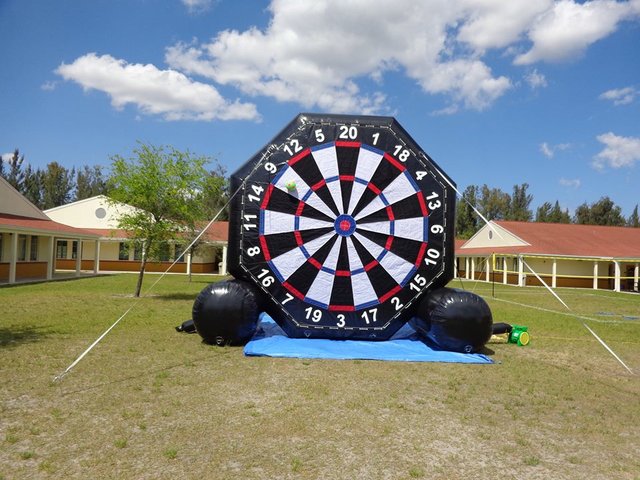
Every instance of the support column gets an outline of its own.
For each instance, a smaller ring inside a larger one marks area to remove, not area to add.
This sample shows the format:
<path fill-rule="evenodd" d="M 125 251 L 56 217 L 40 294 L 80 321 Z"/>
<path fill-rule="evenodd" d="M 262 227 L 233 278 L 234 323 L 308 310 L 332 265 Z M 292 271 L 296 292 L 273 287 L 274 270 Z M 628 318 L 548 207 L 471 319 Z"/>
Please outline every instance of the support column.
<path fill-rule="evenodd" d="M 16 282 L 16 270 L 17 260 L 18 238 L 18 234 L 15 232 L 10 234 L 11 238 L 10 243 L 9 268 L 9 284 L 12 284 Z"/>
<path fill-rule="evenodd" d="M 186 263 L 186 274 L 189 275 L 191 274 L 192 258 L 192 254 L 190 249 L 187 253 L 186 251 L 186 259 L 185 257 Z"/>
<path fill-rule="evenodd" d="M 94 267 L 93 272 L 94 274 L 98 274 L 100 270 L 100 249 L 101 245 L 99 239 L 95 239 L 94 252 Z"/>
<path fill-rule="evenodd" d="M 469 257 L 465 257 L 465 279 L 467 279 L 467 281 L 470 277 L 469 276 Z"/>
<path fill-rule="evenodd" d="M 475 257 L 471 257 L 471 275 L 470 279 L 473 280 L 475 280 Z"/>
<path fill-rule="evenodd" d="M 75 272 L 75 276 L 80 276 L 81 265 L 82 255 L 82 242 L 80 239 L 76 239 L 77 245 L 76 253 Z"/>
<path fill-rule="evenodd" d="M 614 261 L 614 291 L 619 292 L 621 291 L 621 271 L 620 264 L 618 261 Z"/>
<path fill-rule="evenodd" d="M 522 256 L 518 256 L 518 286 L 520 287 L 524 287 L 526 282 L 525 283 L 524 270 L 524 264 Z"/>
<path fill-rule="evenodd" d="M 557 286 L 557 259 L 554 258 L 553 260 L 552 267 L 552 288 L 556 288 Z"/>
<path fill-rule="evenodd" d="M 55 254 L 55 245 L 56 241 L 54 236 L 49 237 L 49 242 L 47 252 L 47 274 L 46 276 L 47 280 L 52 280 L 55 270 L 55 261 L 56 263 Z"/>
<path fill-rule="evenodd" d="M 227 252 L 228 250 L 226 244 L 224 247 L 223 245 L 222 264 L 222 272 L 218 272 L 221 274 L 226 275 L 227 273 Z"/>
<path fill-rule="evenodd" d="M 593 272 L 593 289 L 596 290 L 598 289 L 598 270 L 599 264 L 598 266 L 598 261 L 594 261 Z"/>
<path fill-rule="evenodd" d="M 505 286 L 508 282 L 508 274 L 507 259 L 506 257 L 502 257 L 503 275 L 503 283 Z"/>
<path fill-rule="evenodd" d="M 637 292 L 639 291 L 640 268 L 640 264 L 636 262 L 634 270 L 634 275 L 633 290 Z"/>
<path fill-rule="evenodd" d="M 490 258 L 491 257 L 487 257 L 486 262 L 486 272 L 485 276 L 486 278 L 486 282 L 489 283 L 490 281 L 491 264 L 489 260 Z"/>

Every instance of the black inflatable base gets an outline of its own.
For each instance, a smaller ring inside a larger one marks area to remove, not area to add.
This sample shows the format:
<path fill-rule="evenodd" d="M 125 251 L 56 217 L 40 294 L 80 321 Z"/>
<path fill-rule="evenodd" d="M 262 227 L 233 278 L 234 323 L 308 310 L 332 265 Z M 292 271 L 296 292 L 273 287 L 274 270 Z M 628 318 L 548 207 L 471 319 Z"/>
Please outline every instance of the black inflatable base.
<path fill-rule="evenodd" d="M 491 337 L 492 333 L 492 316 L 489 306 L 481 297 L 471 292 L 449 288 L 442 288 L 430 292 L 419 304 L 417 314 L 410 322 L 411 326 L 421 335 L 433 342 L 442 349 L 467 353 L 479 352 Z"/>
<path fill-rule="evenodd" d="M 196 330 L 205 343 L 217 345 L 241 345 L 247 342 L 255 333 L 261 309 L 260 298 L 256 288 L 246 282 L 237 280 L 230 280 L 210 284 L 200 292 L 193 305 L 192 316 Z"/>

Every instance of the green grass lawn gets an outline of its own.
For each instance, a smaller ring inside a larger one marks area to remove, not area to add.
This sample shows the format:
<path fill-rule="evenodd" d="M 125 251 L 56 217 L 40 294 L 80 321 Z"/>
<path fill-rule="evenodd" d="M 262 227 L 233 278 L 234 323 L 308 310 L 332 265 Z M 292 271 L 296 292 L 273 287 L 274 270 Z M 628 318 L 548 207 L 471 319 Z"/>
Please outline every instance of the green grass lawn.
<path fill-rule="evenodd" d="M 548 479 L 640 479 L 640 318 L 640 295 L 565 289 L 558 291 L 575 315 L 592 318 L 586 322 L 636 374 L 629 374 L 568 311 L 544 289 L 495 286 L 495 299 L 491 284 L 466 282 L 463 287 L 483 296 L 490 304 L 495 321 L 529 326 L 531 345 L 488 344 L 494 365 L 246 358 L 239 347 L 213 347 L 202 344 L 198 336 L 175 333 L 174 327 L 189 318 L 195 295 L 215 277 L 166 276 L 148 296 L 136 303 L 132 298 L 136 275 L 121 275 L 0 288 L 0 479 L 66 478 L 161 479 Z M 134 302 L 133 311 L 59 383 L 52 381 Z M 157 277 L 145 278 L 147 288 Z"/>

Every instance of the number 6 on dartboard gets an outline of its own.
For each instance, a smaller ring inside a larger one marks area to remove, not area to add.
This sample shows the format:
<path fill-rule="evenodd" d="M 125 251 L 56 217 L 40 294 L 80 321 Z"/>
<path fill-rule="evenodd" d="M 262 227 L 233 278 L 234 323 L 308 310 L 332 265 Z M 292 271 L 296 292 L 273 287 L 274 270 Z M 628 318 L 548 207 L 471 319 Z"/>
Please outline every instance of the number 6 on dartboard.
<path fill-rule="evenodd" d="M 302 337 L 389 339 L 413 314 L 416 304 L 429 289 L 445 285 L 453 276 L 453 254 L 455 185 L 393 118 L 304 114 L 299 116 L 231 177 L 231 190 L 241 187 L 242 194 L 232 200 L 229 227 L 229 271 L 235 276 L 255 284 L 264 296 L 264 307 L 289 336 Z"/>

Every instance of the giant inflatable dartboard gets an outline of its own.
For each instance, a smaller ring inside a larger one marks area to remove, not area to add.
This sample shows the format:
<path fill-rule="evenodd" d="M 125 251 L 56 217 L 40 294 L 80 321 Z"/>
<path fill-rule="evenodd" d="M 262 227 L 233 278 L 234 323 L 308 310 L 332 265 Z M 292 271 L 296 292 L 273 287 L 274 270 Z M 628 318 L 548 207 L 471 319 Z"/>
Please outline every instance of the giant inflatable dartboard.
<path fill-rule="evenodd" d="M 255 283 L 264 293 L 268 312 L 290 337 L 387 339 L 412 316 L 417 300 L 429 289 L 445 285 L 453 277 L 455 189 L 452 182 L 393 118 L 356 116 L 301 114 L 231 177 L 231 190 L 241 189 L 231 204 L 228 260 L 230 272 L 237 278 Z"/>

